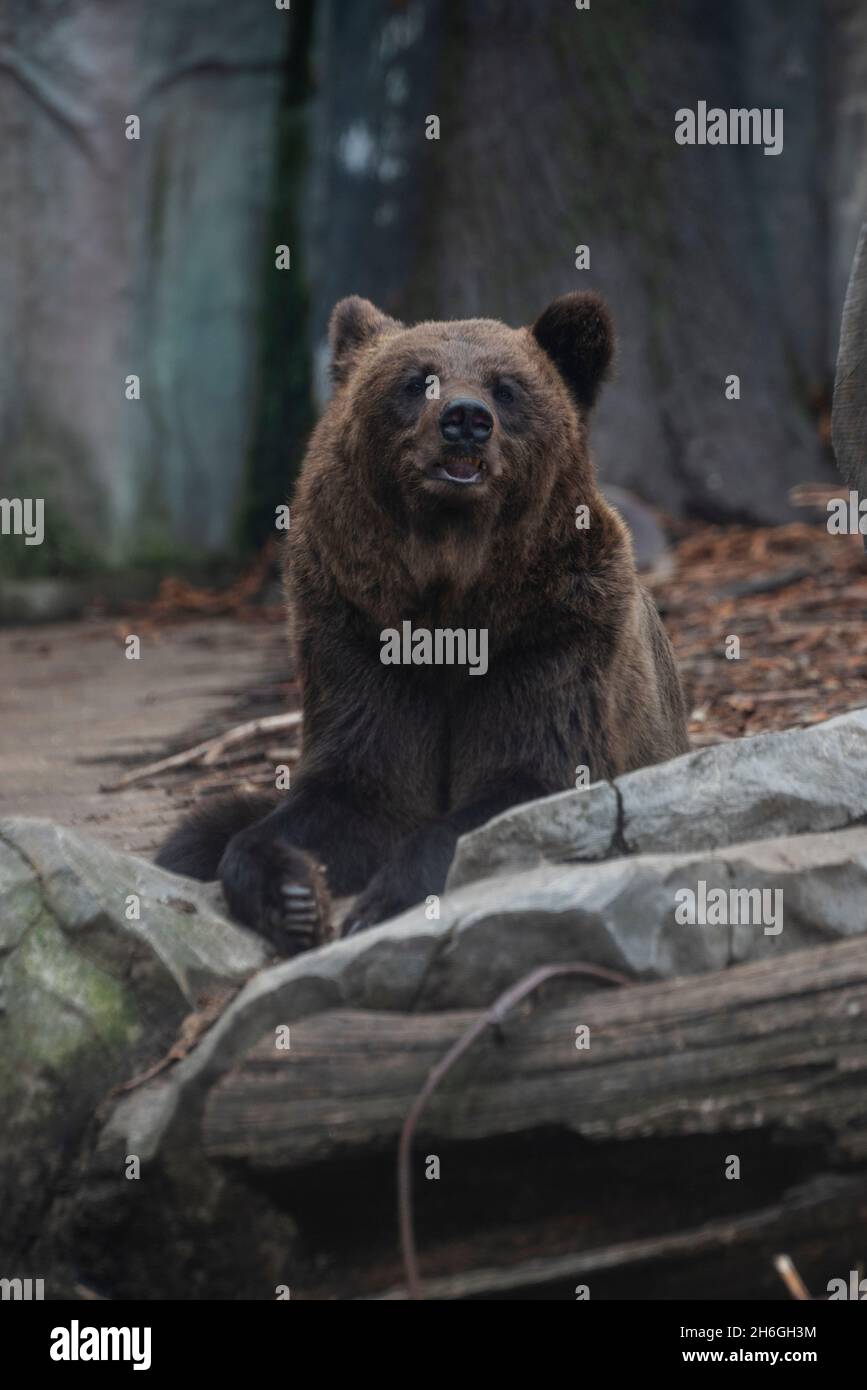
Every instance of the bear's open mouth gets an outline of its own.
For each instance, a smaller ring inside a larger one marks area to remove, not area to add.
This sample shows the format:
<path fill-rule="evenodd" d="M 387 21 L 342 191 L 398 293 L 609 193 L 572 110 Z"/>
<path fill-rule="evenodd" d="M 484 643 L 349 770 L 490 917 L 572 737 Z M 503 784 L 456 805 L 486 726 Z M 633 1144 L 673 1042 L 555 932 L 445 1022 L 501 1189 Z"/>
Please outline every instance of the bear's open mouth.
<path fill-rule="evenodd" d="M 430 476 L 434 479 L 462 485 L 477 483 L 481 478 L 483 465 L 481 459 L 473 456 L 451 455 L 431 470 Z"/>

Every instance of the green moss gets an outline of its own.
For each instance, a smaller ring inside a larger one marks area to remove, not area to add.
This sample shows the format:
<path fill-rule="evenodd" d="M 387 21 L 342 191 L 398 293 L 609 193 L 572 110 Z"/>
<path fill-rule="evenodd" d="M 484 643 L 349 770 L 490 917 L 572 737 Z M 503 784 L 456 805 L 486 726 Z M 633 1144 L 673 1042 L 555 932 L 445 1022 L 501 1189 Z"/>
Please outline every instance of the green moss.
<path fill-rule="evenodd" d="M 100 1053 L 124 1050 L 137 1040 L 141 1026 L 133 1005 L 132 987 L 97 967 L 73 949 L 47 911 L 37 925 L 31 928 L 5 969 L 8 995 L 14 1001 L 10 1016 L 12 1053 L 25 1046 L 29 1066 L 44 1064 L 55 1070 L 67 1069 L 82 1051 L 96 1047 Z"/>
<path fill-rule="evenodd" d="M 74 577 L 99 571 L 104 563 L 100 555 L 105 526 L 104 502 L 90 479 L 89 461 L 78 439 L 57 421 L 30 414 L 24 421 L 20 432 L 5 454 L 2 496 L 44 500 L 44 539 L 41 545 L 27 545 L 21 536 L 0 536 L 0 577 L 19 578 Z"/>
<path fill-rule="evenodd" d="M 147 237 L 146 242 L 155 265 L 162 265 L 165 253 L 165 217 L 171 178 L 171 150 L 175 139 L 171 117 L 167 115 L 156 134 L 152 180 L 150 191 L 150 202 L 147 214 Z"/>
<path fill-rule="evenodd" d="M 45 537 L 42 545 L 26 545 L 22 537 L 0 536 L 0 578 L 19 579 L 72 578 L 99 572 L 105 567 L 104 560 L 93 546 L 75 528 L 74 523 L 68 519 L 61 521 L 51 509 L 46 498 L 45 517 Z M 33 491 L 25 495 L 45 496 L 45 492 Z M 22 491 L 14 492 L 10 489 L 8 496 L 22 496 Z"/>
<path fill-rule="evenodd" d="M 167 524 L 162 524 L 158 518 L 144 516 L 136 531 L 134 544 L 129 548 L 126 558 L 127 565 L 140 569 L 175 574 L 202 573 L 210 569 L 225 573 L 223 569 L 224 559 L 202 549 L 198 551 L 187 542 L 182 543 L 171 538 Z"/>

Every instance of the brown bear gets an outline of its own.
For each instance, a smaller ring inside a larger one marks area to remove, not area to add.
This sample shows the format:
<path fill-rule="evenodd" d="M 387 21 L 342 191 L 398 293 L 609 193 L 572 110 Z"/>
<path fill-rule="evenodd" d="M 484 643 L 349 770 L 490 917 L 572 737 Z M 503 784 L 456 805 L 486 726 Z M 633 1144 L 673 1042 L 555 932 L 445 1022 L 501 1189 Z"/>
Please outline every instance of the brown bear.
<path fill-rule="evenodd" d="M 287 955 L 327 937 L 327 894 L 318 866 L 323 865 L 332 895 L 359 894 L 344 931 L 371 925 L 442 891 L 458 837 L 516 803 L 573 787 L 581 766 L 597 781 L 687 750 L 683 699 L 669 642 L 651 599 L 638 582 L 627 529 L 599 492 L 588 451 L 587 419 L 612 358 L 613 336 L 606 304 L 594 293 L 570 293 L 554 301 L 530 329 L 479 319 L 405 326 L 356 296 L 338 302 L 329 325 L 335 393 L 312 435 L 292 508 L 285 567 L 291 626 L 303 703 L 303 748 L 292 789 L 278 804 L 242 797 L 195 814 L 169 837 L 158 862 L 183 874 L 221 879 L 232 912 Z"/>

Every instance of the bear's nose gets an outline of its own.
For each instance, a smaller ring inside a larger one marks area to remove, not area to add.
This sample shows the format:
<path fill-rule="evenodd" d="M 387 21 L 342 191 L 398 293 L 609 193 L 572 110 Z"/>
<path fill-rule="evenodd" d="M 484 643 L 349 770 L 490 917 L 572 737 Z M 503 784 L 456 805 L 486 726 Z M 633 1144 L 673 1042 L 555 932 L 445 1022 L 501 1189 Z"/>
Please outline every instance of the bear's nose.
<path fill-rule="evenodd" d="M 491 436 L 494 422 L 491 411 L 479 400 L 461 398 L 451 401 L 443 410 L 440 417 L 440 431 L 445 441 L 452 444 L 463 442 L 483 443 Z"/>

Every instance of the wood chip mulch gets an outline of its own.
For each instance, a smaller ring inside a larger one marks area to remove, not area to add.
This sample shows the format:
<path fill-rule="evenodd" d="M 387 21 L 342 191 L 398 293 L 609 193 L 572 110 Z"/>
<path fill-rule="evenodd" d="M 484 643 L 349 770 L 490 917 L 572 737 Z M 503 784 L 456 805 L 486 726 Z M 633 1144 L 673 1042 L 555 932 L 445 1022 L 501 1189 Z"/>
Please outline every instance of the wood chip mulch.
<path fill-rule="evenodd" d="M 673 575 L 651 585 L 674 646 L 690 709 L 690 736 L 696 745 L 799 725 L 814 725 L 849 709 L 867 705 L 867 561 L 861 536 L 830 536 L 824 524 L 795 523 L 773 528 L 691 526 L 675 546 Z M 739 638 L 740 659 L 727 658 L 727 637 Z"/>

